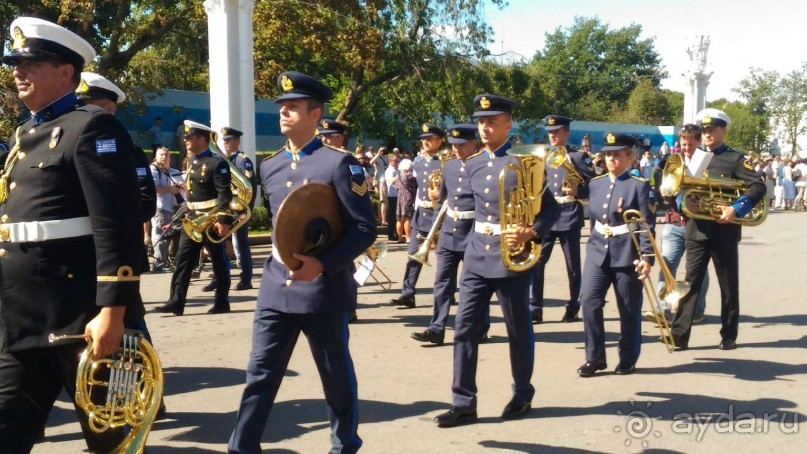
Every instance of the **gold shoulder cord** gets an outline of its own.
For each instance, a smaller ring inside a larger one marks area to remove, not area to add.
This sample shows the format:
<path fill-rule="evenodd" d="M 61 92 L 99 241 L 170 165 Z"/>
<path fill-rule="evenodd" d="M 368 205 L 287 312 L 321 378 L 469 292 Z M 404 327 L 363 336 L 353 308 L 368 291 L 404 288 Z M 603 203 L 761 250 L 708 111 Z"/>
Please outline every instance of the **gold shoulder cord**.
<path fill-rule="evenodd" d="M 15 132 L 15 144 L 6 160 L 4 168 L 0 172 L 0 205 L 7 201 L 9 193 L 9 183 L 11 174 L 18 160 L 20 149 L 21 151 L 20 136 L 20 132 L 21 128 L 18 126 Z"/>

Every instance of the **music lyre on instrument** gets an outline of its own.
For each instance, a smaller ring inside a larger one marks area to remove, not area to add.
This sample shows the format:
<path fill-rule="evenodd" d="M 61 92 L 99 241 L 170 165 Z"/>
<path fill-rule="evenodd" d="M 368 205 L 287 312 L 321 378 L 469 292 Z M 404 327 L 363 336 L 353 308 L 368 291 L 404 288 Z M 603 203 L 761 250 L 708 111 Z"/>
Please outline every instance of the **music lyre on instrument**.
<path fill-rule="evenodd" d="M 731 205 L 743 196 L 746 185 L 743 181 L 729 178 L 713 177 L 705 174 L 701 179 L 686 175 L 686 167 L 681 154 L 673 154 L 668 159 L 664 167 L 660 189 L 661 195 L 667 197 L 682 195 L 681 209 L 684 215 L 692 219 L 710 220 L 714 221 L 720 218 L 722 214 L 720 209 Z M 744 226 L 756 226 L 765 221 L 769 211 L 769 201 L 767 197 L 763 197 L 744 217 L 735 219 L 732 223 Z M 691 198 L 699 198 L 698 211 L 692 211 L 686 202 Z"/>
<path fill-rule="evenodd" d="M 499 177 L 499 214 L 501 231 L 521 225 L 531 226 L 541 209 L 541 199 L 544 189 L 544 160 L 547 154 L 553 147 L 538 144 L 513 147 L 507 150 L 507 154 L 519 158 L 520 165 L 508 164 L 501 170 Z M 501 244 L 501 254 L 505 267 L 516 272 L 524 271 L 534 266 L 539 261 L 541 250 L 540 242 L 532 240 L 511 248 L 502 239 Z M 506 178 L 509 171 L 515 172 L 517 180 L 515 187 L 508 192 L 506 186 Z"/>
<path fill-rule="evenodd" d="M 657 259 L 656 261 L 661 269 L 665 284 L 665 288 L 661 295 L 657 294 L 655 288 L 649 275 L 642 280 L 644 289 L 648 299 L 651 303 L 651 308 L 662 336 L 662 340 L 670 354 L 674 351 L 675 345 L 670 326 L 658 300 L 663 299 L 668 302 L 675 312 L 677 308 L 681 297 L 689 291 L 690 286 L 687 282 L 681 281 L 676 282 L 674 277 L 664 261 L 656 244 L 654 236 L 646 220 L 640 211 L 631 208 L 623 213 L 623 220 L 629 227 L 629 233 L 638 255 L 642 257 L 641 247 L 638 236 L 643 233 L 647 236 L 653 250 L 653 254 Z"/>
<path fill-rule="evenodd" d="M 92 361 L 93 340 L 84 334 L 74 335 L 49 335 L 48 340 L 52 343 L 65 340 L 82 339 L 89 339 L 89 343 L 82 353 L 78 368 L 76 382 L 76 403 L 88 416 L 88 426 L 93 432 L 100 433 L 108 430 L 126 426 L 130 429 L 124 440 L 114 449 L 114 453 L 138 454 L 143 452 L 147 438 L 158 413 L 163 394 L 163 375 L 160 360 L 152 346 L 139 331 L 125 329 L 121 345 L 113 355 Z"/>

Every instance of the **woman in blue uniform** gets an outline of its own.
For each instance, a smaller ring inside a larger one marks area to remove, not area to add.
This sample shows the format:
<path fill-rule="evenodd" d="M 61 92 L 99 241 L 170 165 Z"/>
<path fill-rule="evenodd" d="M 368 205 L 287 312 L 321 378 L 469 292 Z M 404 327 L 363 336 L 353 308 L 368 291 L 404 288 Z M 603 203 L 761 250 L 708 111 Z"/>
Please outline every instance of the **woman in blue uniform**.
<path fill-rule="evenodd" d="M 629 171 L 634 157 L 634 148 L 637 144 L 634 138 L 625 134 L 607 133 L 604 138 L 605 145 L 602 149 L 608 174 L 590 180 L 590 214 L 592 222 L 591 236 L 588 242 L 581 294 L 581 304 L 583 312 L 586 350 L 586 363 L 577 370 L 580 377 L 590 377 L 600 370 L 606 369 L 605 338 L 603 311 L 607 291 L 613 284 L 620 318 L 619 362 L 615 370 L 616 375 L 633 374 L 640 353 L 641 333 L 642 280 L 647 276 L 652 265 L 652 247 L 646 235 L 640 235 L 641 256 L 635 248 L 623 219 L 623 212 L 632 209 L 639 210 L 653 229 L 655 216 L 650 212 L 648 203 L 650 186 L 644 179 L 630 175 Z"/>

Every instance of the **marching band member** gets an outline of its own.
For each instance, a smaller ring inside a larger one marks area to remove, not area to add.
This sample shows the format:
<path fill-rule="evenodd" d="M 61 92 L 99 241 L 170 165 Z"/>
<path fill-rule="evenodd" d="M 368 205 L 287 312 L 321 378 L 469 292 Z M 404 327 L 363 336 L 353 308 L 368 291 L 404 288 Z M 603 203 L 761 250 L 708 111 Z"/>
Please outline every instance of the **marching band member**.
<path fill-rule="evenodd" d="M 459 265 L 463 258 L 474 222 L 474 198 L 472 193 L 468 174 L 467 161 L 476 149 L 476 134 L 477 126 L 472 124 L 459 124 L 448 127 L 448 141 L 457 157 L 448 160 L 444 163 L 442 183 L 439 189 L 439 199 L 448 204 L 448 208 L 440 228 L 435 256 L 437 260 L 435 278 L 433 316 L 427 329 L 422 332 L 411 333 L 411 337 L 416 340 L 441 345 L 444 341 L 445 327 L 456 287 Z M 480 340 L 486 339 L 489 326 L 489 319 L 480 331 Z"/>
<path fill-rule="evenodd" d="M 187 150 L 192 156 L 187 179 L 188 203 L 188 212 L 202 214 L 216 207 L 220 210 L 217 222 L 213 225 L 219 237 L 223 238 L 229 235 L 233 218 L 228 209 L 232 196 L 230 167 L 223 159 L 213 153 L 209 147 L 212 129 L 195 121 L 185 120 L 184 142 Z M 214 305 L 208 310 L 209 314 L 229 313 L 230 309 L 229 301 L 230 273 L 229 265 L 223 243 L 215 244 L 204 233 L 202 242 L 194 242 L 183 229 L 180 236 L 176 257 L 176 267 L 172 276 L 169 302 L 152 310 L 157 313 L 172 313 L 179 316 L 183 315 L 192 272 L 198 263 L 202 246 L 206 247 L 210 254 L 216 281 Z"/>
<path fill-rule="evenodd" d="M 303 333 L 308 341 L 323 384 L 331 427 L 332 452 L 355 453 L 363 443 L 358 434 L 358 403 L 356 378 L 348 345 L 348 320 L 350 312 L 355 309 L 355 288 L 352 267 L 354 259 L 371 246 L 376 237 L 376 221 L 363 170 L 351 155 L 324 145 L 316 132 L 326 103 L 333 96 L 330 88 L 312 77 L 296 72 L 285 72 L 278 77 L 278 86 L 283 94 L 278 98 L 281 132 L 288 137 L 288 142 L 277 154 L 261 163 L 262 184 L 274 218 L 283 202 L 292 191 L 310 182 L 329 184 L 335 189 L 344 219 L 345 233 L 318 256 L 294 255 L 303 265 L 293 272 L 281 262 L 275 248 L 264 267 L 253 324 L 253 337 L 246 383 L 228 449 L 231 453 L 259 453 L 261 437 L 299 335 Z"/>
<path fill-rule="evenodd" d="M 544 275 L 545 267 L 551 255 L 556 239 L 559 240 L 564 254 L 567 275 L 569 280 L 569 299 L 566 303 L 565 312 L 561 320 L 563 322 L 572 322 L 578 320 L 579 301 L 581 282 L 581 258 L 580 251 L 581 233 L 584 223 L 584 210 L 581 201 L 589 198 L 588 182 L 592 176 L 589 170 L 590 164 L 585 153 L 568 146 L 571 118 L 558 115 L 549 115 L 544 119 L 551 146 L 566 147 L 569 162 L 573 165 L 583 181 L 569 186 L 564 183 L 567 171 L 564 167 L 552 168 L 547 166 L 547 187 L 553 194 L 561 209 L 561 215 L 556 223 L 542 239 L 540 259 L 534 269 L 531 306 L 533 323 L 543 322 L 544 284 Z"/>
<path fill-rule="evenodd" d="M 581 377 L 592 377 L 597 371 L 606 369 L 605 338 L 603 311 L 607 291 L 613 284 L 620 318 L 619 362 L 615 370 L 618 375 L 633 374 L 640 353 L 641 341 L 641 312 L 643 284 L 641 280 L 649 274 L 653 261 L 653 250 L 647 235 L 640 235 L 641 255 L 636 250 L 623 217 L 625 210 L 638 209 L 653 229 L 656 214 L 650 212 L 649 203 L 650 186 L 644 179 L 630 175 L 629 171 L 635 155 L 636 139 L 629 135 L 608 132 L 605 136 L 602 151 L 605 155 L 605 162 L 608 173 L 590 180 L 590 214 L 593 225 L 587 247 L 586 263 L 582 282 L 581 301 L 584 323 L 586 362 L 577 371 Z"/>
<path fill-rule="evenodd" d="M 766 188 L 749 160 L 742 154 L 725 144 L 725 135 L 731 120 L 725 112 L 712 108 L 707 108 L 698 113 L 697 120 L 702 129 L 703 143 L 713 156 L 707 168 L 709 175 L 742 180 L 746 185 L 745 193 L 731 205 L 722 210 L 720 218 L 714 221 L 699 219 L 689 220 L 685 236 L 686 252 L 686 279 L 691 285 L 690 291 L 683 296 L 672 323 L 672 334 L 677 349 L 687 349 L 699 291 L 705 277 L 710 258 L 714 261 L 715 269 L 721 291 L 721 341 L 718 347 L 722 350 L 735 350 L 739 321 L 739 269 L 738 244 L 741 238 L 741 226 L 732 222 L 747 214 L 765 196 Z M 684 200 L 692 211 L 697 211 L 697 200 Z"/>
<path fill-rule="evenodd" d="M 514 379 L 512 399 L 505 407 L 501 416 L 505 419 L 519 418 L 529 412 L 535 390 L 530 382 L 534 364 L 534 338 L 529 309 L 528 296 L 531 271 L 514 272 L 506 267 L 502 260 L 501 241 L 505 241 L 510 247 L 530 241 L 537 241 L 558 219 L 560 209 L 549 191 L 531 195 L 542 197 L 542 209 L 532 225 L 521 225 L 501 232 L 499 198 L 499 174 L 509 163 L 521 168 L 519 158 L 505 154 L 511 146 L 508 136 L 512 128 L 512 111 L 517 102 L 506 98 L 489 94 L 475 96 L 474 102 L 479 134 L 484 147 L 483 152 L 468 160 L 465 165 L 474 199 L 474 231 L 470 237 L 464 258 L 460 287 L 461 298 L 455 319 L 454 358 L 454 377 L 452 387 L 452 405 L 448 411 L 435 417 L 435 422 L 442 427 L 451 427 L 476 421 L 477 388 L 476 381 L 479 335 L 488 313 L 493 292 L 497 294 L 507 328 L 510 351 L 511 371 Z M 516 175 L 511 171 L 505 185 L 508 192 L 516 185 Z"/>
<path fill-rule="evenodd" d="M 443 145 L 445 131 L 437 125 L 430 123 L 424 123 L 421 127 L 422 132 L 420 136 L 422 144 L 421 153 L 422 159 L 415 162 L 412 168 L 418 185 L 416 194 L 415 213 L 412 222 L 412 228 L 408 251 L 409 256 L 415 254 L 420 247 L 431 228 L 436 216 L 438 209 L 429 195 L 430 177 L 434 171 L 442 171 L 442 164 L 438 156 L 439 152 Z M 415 296 L 416 286 L 422 266 L 420 262 L 411 259 L 407 261 L 401 296 L 390 301 L 391 304 L 411 308 L 415 307 Z"/>
<path fill-rule="evenodd" d="M 118 351 L 124 331 L 124 316 L 142 319 L 143 311 L 138 286 L 143 235 L 140 198 L 131 138 L 123 125 L 104 109 L 78 101 L 76 93 L 84 64 L 92 62 L 96 54 L 91 45 L 77 35 L 51 22 L 22 16 L 11 23 L 12 49 L 1 60 L 11 68 L 19 97 L 32 116 L 17 126 L 0 180 L 0 274 L 2 278 L 0 321 L 0 449 L 4 452 L 29 452 L 45 427 L 50 410 L 63 388 L 75 403 L 78 364 L 86 344 L 81 340 L 50 345 L 49 334 L 64 335 L 85 334 L 92 339 L 94 360 Z M 78 410 L 78 417 L 88 448 L 93 452 L 112 452 L 125 436 L 120 428 L 98 433 L 90 428 L 86 413 Z"/>

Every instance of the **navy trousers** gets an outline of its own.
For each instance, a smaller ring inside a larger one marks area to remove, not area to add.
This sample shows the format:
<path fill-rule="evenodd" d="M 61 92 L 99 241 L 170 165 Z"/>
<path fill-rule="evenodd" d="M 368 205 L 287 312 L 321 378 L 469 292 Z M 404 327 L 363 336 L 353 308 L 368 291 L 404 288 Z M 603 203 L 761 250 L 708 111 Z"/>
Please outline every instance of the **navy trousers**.
<path fill-rule="evenodd" d="M 454 375 L 452 387 L 452 405 L 456 407 L 475 407 L 477 390 L 476 381 L 476 374 L 478 358 L 479 335 L 489 311 L 491 297 L 495 291 L 500 303 L 508 333 L 511 371 L 514 382 L 513 387 L 514 397 L 524 402 L 531 402 L 535 392 L 534 387 L 530 384 L 534 366 L 534 336 L 528 300 L 530 273 L 508 278 L 486 278 L 464 269 L 460 284 L 461 298 L 455 319 L 454 362 Z"/>
<path fill-rule="evenodd" d="M 422 266 L 419 262 L 409 259 L 406 265 L 404 280 L 402 284 L 402 291 L 401 296 L 404 297 L 414 296 L 416 291 L 416 286 Z M 411 255 L 415 254 L 424 241 L 425 238 L 429 232 L 423 232 L 412 228 L 408 249 L 408 254 Z"/>
<path fill-rule="evenodd" d="M 581 253 L 580 248 L 581 230 L 576 229 L 562 232 L 552 231 L 542 237 L 541 256 L 534 269 L 531 306 L 535 308 L 544 308 L 544 277 L 545 267 L 551 256 L 556 239 L 559 239 L 564 255 L 569 283 L 569 299 L 566 304 L 567 308 L 575 311 L 579 309 L 579 302 L 581 287 Z"/>
<path fill-rule="evenodd" d="M 357 381 L 348 345 L 348 314 L 343 312 L 324 314 L 289 314 L 258 307 L 254 315 L 252 348 L 247 368 L 246 385 L 237 415 L 235 428 L 229 440 L 228 453 L 261 453 L 260 441 L 279 388 L 300 332 L 306 336 L 323 385 L 331 428 L 331 453 L 356 453 L 363 443 L 357 433 L 358 413 Z"/>
<path fill-rule="evenodd" d="M 600 266 L 592 260 L 587 259 L 582 287 L 581 301 L 584 324 L 586 360 L 593 362 L 605 361 L 605 334 L 603 312 L 605 297 L 609 288 L 613 283 L 620 320 L 620 329 L 621 335 L 618 345 L 620 363 L 626 366 L 634 366 L 640 356 L 641 340 L 641 310 L 643 298 L 643 286 L 633 266 L 627 267 L 611 268 L 607 266 Z"/>

